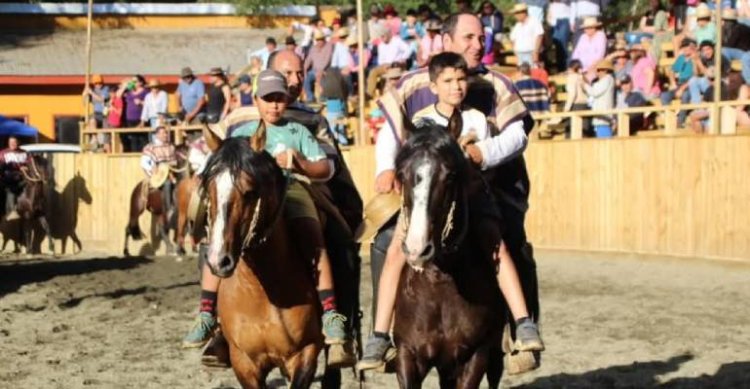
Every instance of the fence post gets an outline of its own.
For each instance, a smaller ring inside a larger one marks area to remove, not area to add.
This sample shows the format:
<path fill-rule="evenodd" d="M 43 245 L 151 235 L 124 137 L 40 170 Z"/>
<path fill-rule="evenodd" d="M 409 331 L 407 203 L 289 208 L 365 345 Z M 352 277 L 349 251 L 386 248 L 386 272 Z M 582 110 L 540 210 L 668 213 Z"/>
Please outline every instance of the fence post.
<path fill-rule="evenodd" d="M 581 116 L 573 114 L 571 117 L 571 139 L 582 139 L 583 118 Z"/>
<path fill-rule="evenodd" d="M 673 109 L 667 109 L 665 112 L 665 134 L 673 135 L 677 133 L 677 111 Z"/>
<path fill-rule="evenodd" d="M 721 125 L 721 120 L 719 112 L 719 108 L 718 104 L 712 104 L 709 110 L 709 114 L 710 124 L 711 124 L 708 128 L 708 134 L 718 134 L 722 131 L 719 126 Z"/>
<path fill-rule="evenodd" d="M 617 114 L 617 137 L 626 137 L 630 136 L 630 130 L 629 115 L 621 112 Z"/>

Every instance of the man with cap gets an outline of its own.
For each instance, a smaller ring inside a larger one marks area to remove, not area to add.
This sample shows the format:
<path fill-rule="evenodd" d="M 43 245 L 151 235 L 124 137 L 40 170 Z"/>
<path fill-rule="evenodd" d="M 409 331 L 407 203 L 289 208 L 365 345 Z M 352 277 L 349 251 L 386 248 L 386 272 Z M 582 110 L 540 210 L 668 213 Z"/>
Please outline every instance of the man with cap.
<path fill-rule="evenodd" d="M 267 37 L 264 47 L 258 50 L 254 51 L 248 53 L 247 58 L 249 64 L 251 57 L 257 57 L 261 59 L 262 63 L 262 69 L 266 69 L 269 57 L 272 52 L 276 51 L 277 47 L 277 43 L 274 37 Z"/>
<path fill-rule="evenodd" d="M 238 79 L 239 84 L 235 96 L 235 109 L 240 107 L 253 105 L 253 89 L 251 77 L 247 74 L 242 74 Z"/>
<path fill-rule="evenodd" d="M 92 128 L 102 128 L 104 123 L 104 109 L 110 98 L 110 92 L 109 87 L 103 85 L 103 80 L 102 76 L 98 74 L 94 74 L 91 78 L 91 84 L 93 84 L 93 88 L 85 89 L 83 93 L 85 98 L 88 98 L 93 104 L 94 115 L 91 119 L 90 126 Z"/>
<path fill-rule="evenodd" d="M 670 105 L 672 101 L 676 96 L 684 105 L 690 102 L 689 89 L 689 81 L 694 74 L 694 62 L 696 54 L 696 42 L 688 38 L 684 38 L 680 45 L 679 51 L 680 53 L 671 67 L 671 72 L 668 73 L 671 89 L 661 93 L 661 99 L 662 105 Z M 678 126 L 682 126 L 687 116 L 687 112 L 683 110 L 678 113 Z"/>
<path fill-rule="evenodd" d="M 295 38 L 290 35 L 285 38 L 285 50 L 289 50 L 294 52 L 302 58 L 304 54 L 303 53 L 303 49 L 302 47 L 297 45 Z"/>
<path fill-rule="evenodd" d="M 533 18 L 528 18 L 528 8 L 526 4 L 522 3 L 516 3 L 512 11 L 517 21 L 512 30 L 511 29 L 510 39 L 513 43 L 514 52 L 517 58 L 518 63 L 521 64 L 525 62 L 530 64 L 539 62 L 542 46 L 544 31 L 543 27 L 540 22 Z"/>
<path fill-rule="evenodd" d="M 649 106 L 648 102 L 640 92 L 634 89 L 633 81 L 629 75 L 625 75 L 618 80 L 619 87 L 616 97 L 616 108 L 619 109 L 640 107 Z M 645 119 L 645 115 L 641 113 L 633 113 L 629 115 L 629 125 L 630 133 L 635 134 L 638 130 L 644 129 Z"/>
<path fill-rule="evenodd" d="M 524 220 L 528 207 L 529 181 L 522 155 L 528 141 L 527 135 L 533 127 L 533 122 L 525 105 L 508 78 L 500 73 L 488 70 L 480 63 L 484 52 L 483 26 L 476 15 L 470 13 L 452 14 L 444 23 L 442 39 L 445 51 L 462 54 L 469 68 L 467 96 L 463 103 L 484 113 L 492 127 L 497 131 L 493 140 L 503 152 L 499 154 L 499 166 L 484 173 L 505 220 L 506 228 L 503 238 L 518 271 L 531 321 L 524 321 L 524 325 L 530 324 L 539 319 L 539 306 L 535 264 L 531 247 L 526 240 Z M 430 91 L 429 69 L 420 69 L 408 73 L 401 78 L 396 90 L 383 96 L 378 103 L 386 118 L 386 125 L 380 130 L 376 147 L 376 155 L 395 153 L 408 135 L 405 131 L 403 122 L 419 111 L 437 102 L 437 96 Z M 380 230 L 371 249 L 371 265 L 373 273 L 373 287 L 379 284 L 379 276 L 393 232 L 394 225 L 393 221 Z M 392 164 L 376 164 L 376 192 L 389 193 L 396 188 L 395 169 Z M 371 360 L 384 359 L 388 352 L 389 340 L 371 338 L 367 345 L 364 357 Z M 472 162 L 481 167 L 485 162 L 480 150 L 471 144 L 466 150 Z M 374 305 L 378 305 L 381 298 L 395 300 L 395 290 L 381 290 L 374 291 Z M 518 368 L 522 371 L 536 368 L 536 361 L 533 366 L 528 365 Z M 379 161 L 392 161 L 394 158 L 378 158 Z M 531 352 L 520 352 L 527 358 Z M 392 142 L 382 142 L 389 137 Z"/>
<path fill-rule="evenodd" d="M 723 40 L 722 53 L 729 61 L 738 60 L 742 61 L 742 76 L 746 84 L 750 84 L 750 26 L 737 22 L 737 12 L 732 9 L 725 9 L 723 12 L 723 21 L 722 34 Z"/>
<path fill-rule="evenodd" d="M 184 67 L 181 71 L 181 77 L 176 92 L 176 98 L 178 105 L 178 109 L 182 118 L 186 124 L 190 124 L 201 123 L 205 121 L 205 114 L 203 111 L 205 104 L 205 87 L 202 81 L 198 80 L 194 75 L 190 67 Z"/>
<path fill-rule="evenodd" d="M 162 124 L 165 113 L 166 115 L 168 104 L 168 97 L 166 92 L 162 90 L 158 79 L 153 78 L 148 82 L 149 91 L 144 100 L 143 105 L 143 109 L 141 113 L 141 126 L 147 125 L 154 129 L 155 129 Z"/>
<path fill-rule="evenodd" d="M 310 49 L 304 63 L 303 70 L 305 72 L 304 83 L 305 98 L 307 103 L 313 103 L 316 99 L 315 93 L 316 85 L 320 85 L 320 80 L 326 68 L 330 66 L 333 53 L 333 44 L 326 42 L 324 33 L 317 29 L 314 34 L 314 41 L 313 45 Z"/>

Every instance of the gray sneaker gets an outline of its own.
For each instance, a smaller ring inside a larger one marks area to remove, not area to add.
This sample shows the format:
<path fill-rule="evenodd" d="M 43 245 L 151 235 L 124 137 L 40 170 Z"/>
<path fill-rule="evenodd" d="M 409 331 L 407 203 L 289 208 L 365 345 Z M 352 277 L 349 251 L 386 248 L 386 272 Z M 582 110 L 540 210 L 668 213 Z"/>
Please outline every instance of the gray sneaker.
<path fill-rule="evenodd" d="M 323 333 L 325 337 L 325 344 L 329 345 L 338 344 L 344 344 L 347 338 L 345 325 L 346 317 L 334 310 L 331 310 L 324 313 L 322 317 L 323 329 Z"/>
<path fill-rule="evenodd" d="M 196 323 L 187 335 L 183 338 L 182 347 L 185 348 L 196 348 L 201 347 L 208 342 L 208 340 L 212 337 L 217 324 L 216 318 L 208 312 L 201 312 L 198 317 Z"/>
<path fill-rule="evenodd" d="M 383 367 L 386 363 L 395 358 L 397 354 L 396 349 L 389 340 L 371 335 L 367 342 L 364 350 L 362 359 L 357 363 L 356 368 L 359 371 L 377 369 Z"/>
<path fill-rule="evenodd" d="M 519 351 L 544 351 L 545 347 L 539 334 L 537 324 L 530 320 L 527 320 L 516 327 L 516 336 L 515 349 Z"/>

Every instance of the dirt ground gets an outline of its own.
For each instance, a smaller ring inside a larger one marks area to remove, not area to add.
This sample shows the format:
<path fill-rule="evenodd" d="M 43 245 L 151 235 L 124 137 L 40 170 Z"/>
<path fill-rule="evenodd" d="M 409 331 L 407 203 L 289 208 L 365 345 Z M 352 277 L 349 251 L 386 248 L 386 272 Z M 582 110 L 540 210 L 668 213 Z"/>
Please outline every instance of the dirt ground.
<path fill-rule="evenodd" d="M 561 252 L 537 252 L 543 307 L 543 335 L 547 344 L 542 367 L 536 372 L 518 377 L 504 377 L 503 387 L 546 388 L 638 388 L 662 386 L 673 388 L 750 388 L 750 264 L 667 258 Z M 58 258 L 20 259 L 5 257 L 0 264 L 0 388 L 238 388 L 231 371 L 205 371 L 198 366 L 198 351 L 179 349 L 179 341 L 191 324 L 198 304 L 196 259 L 178 261 L 171 257 L 145 258 Z M 366 388 L 397 387 L 395 375 L 369 374 Z M 363 265 L 363 292 L 365 325 L 369 325 L 369 265 Z M 358 387 L 348 370 L 345 374 L 345 387 Z M 284 387 L 283 379 L 274 378 L 271 387 Z M 429 377 L 425 387 L 436 387 L 435 375 Z"/>

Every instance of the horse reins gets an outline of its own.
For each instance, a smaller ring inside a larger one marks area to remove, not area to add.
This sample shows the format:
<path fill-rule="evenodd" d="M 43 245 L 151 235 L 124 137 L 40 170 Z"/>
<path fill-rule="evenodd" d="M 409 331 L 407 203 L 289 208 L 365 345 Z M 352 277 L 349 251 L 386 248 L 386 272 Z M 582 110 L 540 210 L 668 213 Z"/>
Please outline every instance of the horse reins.
<path fill-rule="evenodd" d="M 28 175 L 26 171 L 29 168 L 23 166 L 20 170 L 25 179 L 31 182 L 40 182 L 44 181 L 44 179 L 38 169 L 35 162 L 34 158 L 32 156 L 31 160 L 30 165 L 34 174 L 38 177 L 34 178 Z"/>
<path fill-rule="evenodd" d="M 271 221 L 261 233 L 257 234 L 255 230 L 260 219 L 261 207 L 262 198 L 259 198 L 256 204 L 252 220 L 251 220 L 250 225 L 243 241 L 242 251 L 254 248 L 263 243 L 267 240 L 280 216 L 282 214 L 287 194 L 286 188 L 288 187 L 288 179 L 283 190 L 283 196 L 277 208 L 272 217 Z"/>

